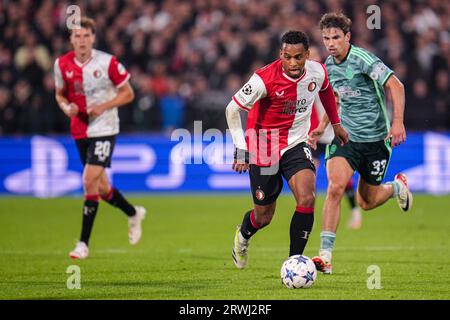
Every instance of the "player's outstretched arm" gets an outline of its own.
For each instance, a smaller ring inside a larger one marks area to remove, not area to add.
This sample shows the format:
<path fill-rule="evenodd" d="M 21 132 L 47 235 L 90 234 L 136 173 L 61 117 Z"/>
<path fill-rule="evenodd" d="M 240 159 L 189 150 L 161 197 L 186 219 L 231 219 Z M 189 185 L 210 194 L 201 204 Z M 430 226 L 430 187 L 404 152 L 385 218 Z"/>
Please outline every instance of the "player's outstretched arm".
<path fill-rule="evenodd" d="M 118 88 L 118 92 L 116 96 L 112 99 L 102 104 L 94 105 L 87 106 L 87 114 L 94 116 L 98 116 L 105 111 L 116 107 L 120 107 L 129 103 L 134 99 L 134 91 L 130 85 L 128 81 Z"/>
<path fill-rule="evenodd" d="M 240 114 L 240 108 L 234 100 L 231 100 L 227 106 L 225 112 L 228 125 L 233 141 L 235 148 L 234 161 L 232 167 L 233 170 L 239 173 L 246 172 L 249 167 L 249 160 L 247 148 L 243 129 Z"/>
<path fill-rule="evenodd" d="M 391 128 L 387 135 L 385 139 L 391 138 L 391 146 L 395 147 L 406 141 L 406 132 L 403 121 L 404 120 L 405 98 L 405 93 L 404 86 L 400 80 L 394 75 L 391 75 L 385 84 L 385 88 L 389 89 L 392 98 L 393 104 L 393 118 Z"/>

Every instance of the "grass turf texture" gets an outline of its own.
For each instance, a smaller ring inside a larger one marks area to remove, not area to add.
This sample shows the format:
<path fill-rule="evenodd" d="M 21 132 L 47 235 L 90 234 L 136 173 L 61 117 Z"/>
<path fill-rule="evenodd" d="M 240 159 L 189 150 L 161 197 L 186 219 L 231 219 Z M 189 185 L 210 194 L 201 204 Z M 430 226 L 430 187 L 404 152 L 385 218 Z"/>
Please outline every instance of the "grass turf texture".
<path fill-rule="evenodd" d="M 136 247 L 128 245 L 126 216 L 106 203 L 101 203 L 90 244 L 90 257 L 84 261 L 73 261 L 68 258 L 68 252 L 73 249 L 81 228 L 81 200 L 74 198 L 44 200 L 28 198 L 0 198 L 0 299 L 272 299 L 450 299 L 450 245 L 449 241 L 450 219 L 450 197 L 439 197 L 416 195 L 412 212 L 407 214 L 401 212 L 394 199 L 376 210 L 364 213 L 363 228 L 357 231 L 347 230 L 346 225 L 349 210 L 346 202 L 342 203 L 343 214 L 337 236 L 333 262 L 334 274 L 330 276 L 319 274 L 312 289 L 290 290 L 281 285 L 279 274 L 281 264 L 287 256 L 289 241 L 289 224 L 295 205 L 291 195 L 281 195 L 273 223 L 257 234 L 252 241 L 249 252 L 249 266 L 243 270 L 236 270 L 231 257 L 232 241 L 236 225 L 240 224 L 244 213 L 251 205 L 250 196 L 168 196 L 130 197 L 133 203 L 147 206 L 148 214 L 143 226 L 145 235 Z M 316 255 L 320 244 L 321 210 L 324 200 L 323 196 L 317 200 L 315 225 L 304 254 L 310 257 Z M 70 290 L 65 286 L 68 276 L 65 269 L 74 264 L 79 265 L 81 270 L 81 290 Z M 372 290 L 367 289 L 368 269 L 372 264 L 380 267 L 382 289 Z"/>

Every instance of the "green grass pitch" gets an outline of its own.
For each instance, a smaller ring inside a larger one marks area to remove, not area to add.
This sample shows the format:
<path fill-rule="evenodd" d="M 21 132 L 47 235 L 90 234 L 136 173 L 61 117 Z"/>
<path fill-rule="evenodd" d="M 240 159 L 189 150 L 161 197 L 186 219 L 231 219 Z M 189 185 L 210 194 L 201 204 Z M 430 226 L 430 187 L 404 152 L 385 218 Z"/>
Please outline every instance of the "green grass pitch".
<path fill-rule="evenodd" d="M 342 204 L 343 214 L 337 236 L 333 262 L 334 274 L 330 276 L 320 274 L 311 289 L 290 290 L 282 286 L 279 277 L 281 264 L 287 256 L 289 241 L 289 225 L 295 204 L 292 196 L 287 194 L 280 197 L 273 223 L 258 233 L 252 240 L 249 252 L 249 267 L 238 271 L 232 263 L 231 248 L 236 225 L 240 224 L 244 211 L 251 207 L 251 198 L 246 192 L 241 195 L 212 195 L 130 197 L 133 203 L 146 205 L 149 214 L 144 222 L 144 236 L 136 247 L 128 245 L 126 216 L 106 203 L 101 203 L 90 244 L 90 257 L 84 261 L 71 261 L 67 254 L 73 247 L 80 232 L 81 218 L 81 198 L 64 198 L 48 200 L 16 197 L 0 197 L 0 299 L 276 299 L 450 299 L 450 196 L 437 197 L 416 194 L 412 213 L 402 213 L 393 199 L 377 210 L 364 213 L 363 229 L 354 231 L 345 228 L 349 214 L 347 203 Z M 320 241 L 321 213 L 324 197 L 320 196 L 316 203 L 316 222 L 304 255 L 312 257 L 317 253 Z M 81 268 L 81 289 L 68 290 L 66 268 L 75 264 Z M 372 274 L 367 272 L 370 265 L 379 266 L 381 273 L 381 289 L 368 289 L 367 280 Z"/>

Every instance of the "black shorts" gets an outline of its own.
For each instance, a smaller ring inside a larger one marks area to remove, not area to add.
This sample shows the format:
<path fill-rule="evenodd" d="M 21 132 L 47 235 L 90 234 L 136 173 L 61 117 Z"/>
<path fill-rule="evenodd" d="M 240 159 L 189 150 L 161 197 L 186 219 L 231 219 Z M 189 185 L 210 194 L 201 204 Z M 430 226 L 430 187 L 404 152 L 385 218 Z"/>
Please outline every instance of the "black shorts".
<path fill-rule="evenodd" d="M 342 147 L 338 140 L 334 139 L 331 144 L 327 145 L 325 157 L 326 161 L 334 157 L 341 157 L 345 158 L 352 168 L 359 173 L 361 178 L 370 185 L 380 185 L 386 173 L 391 156 L 392 150 L 390 146 L 390 141 L 380 140 L 382 141 L 363 143 L 350 141 Z"/>
<path fill-rule="evenodd" d="M 325 154 L 326 144 L 321 143 L 317 143 L 317 148 L 315 150 L 311 148 L 311 153 L 312 151 L 313 158 L 320 159 L 321 156 Z"/>
<path fill-rule="evenodd" d="M 306 143 L 302 143 L 283 153 L 278 166 L 266 167 L 262 167 L 252 164 L 250 166 L 250 177 L 251 189 L 254 203 L 258 205 L 267 205 L 275 202 L 282 190 L 283 186 L 283 176 L 287 182 L 298 172 L 305 169 L 311 169 L 315 174 L 315 165 L 314 165 L 310 148 Z"/>
<path fill-rule="evenodd" d="M 111 136 L 99 137 L 80 139 L 76 140 L 76 143 L 80 158 L 83 165 L 89 164 L 101 166 L 107 168 L 111 167 L 111 160 L 116 139 L 115 135 Z"/>

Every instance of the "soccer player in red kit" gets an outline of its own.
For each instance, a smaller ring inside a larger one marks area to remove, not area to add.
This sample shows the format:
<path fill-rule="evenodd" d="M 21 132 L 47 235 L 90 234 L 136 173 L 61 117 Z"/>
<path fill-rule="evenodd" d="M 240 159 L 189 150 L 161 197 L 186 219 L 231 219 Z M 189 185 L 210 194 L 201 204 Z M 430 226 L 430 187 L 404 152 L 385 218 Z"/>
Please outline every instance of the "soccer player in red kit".
<path fill-rule="evenodd" d="M 233 170 L 240 173 L 249 171 L 254 207 L 245 214 L 242 223 L 236 230 L 232 252 L 233 260 L 237 268 L 244 268 L 248 261 L 247 251 L 250 239 L 256 232 L 270 223 L 275 211 L 277 198 L 282 190 L 283 182 L 282 178 L 286 179 L 296 201 L 296 207 L 290 224 L 290 245 L 289 256 L 303 253 L 314 222 L 315 180 L 315 168 L 309 147 L 307 143 L 311 109 L 315 96 L 319 96 L 330 119 L 336 137 L 343 143 L 348 142 L 348 134 L 340 124 L 333 92 L 324 66 L 320 63 L 309 59 L 309 39 L 302 31 L 289 31 L 283 35 L 281 41 L 280 58 L 255 72 L 250 79 L 233 97 L 226 109 L 226 117 L 236 150 Z M 241 125 L 240 110 L 248 111 L 247 127 L 245 135 Z"/>
<path fill-rule="evenodd" d="M 93 49 L 95 38 L 95 23 L 91 18 L 83 17 L 80 23 L 80 28 L 70 30 L 70 41 L 74 50 L 58 58 L 55 62 L 54 69 L 56 93 L 56 99 L 60 108 L 71 120 L 71 134 L 76 143 L 81 161 L 84 167 L 83 174 L 84 200 L 81 237 L 74 250 L 70 252 L 69 256 L 74 259 L 86 259 L 89 254 L 88 243 L 99 203 L 100 198 L 123 211 L 128 217 L 129 228 L 128 233 L 130 243 L 135 244 L 140 240 L 142 232 L 141 223 L 145 216 L 146 212 L 145 208 L 138 206 L 132 206 L 116 188 L 112 187 L 105 172 L 105 168 L 110 167 L 116 136 L 119 132 L 119 120 L 117 108 L 127 104 L 134 99 L 134 92 L 129 83 L 130 76 L 127 70 L 110 54 Z"/>

